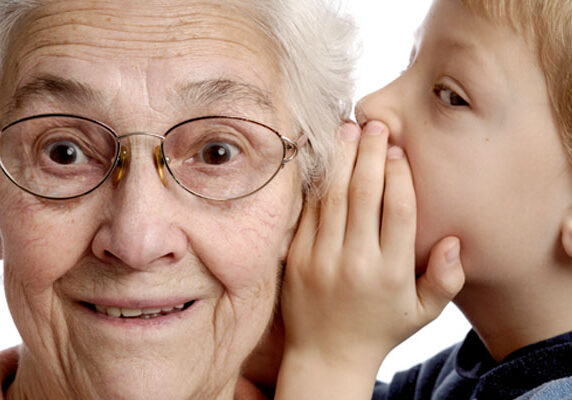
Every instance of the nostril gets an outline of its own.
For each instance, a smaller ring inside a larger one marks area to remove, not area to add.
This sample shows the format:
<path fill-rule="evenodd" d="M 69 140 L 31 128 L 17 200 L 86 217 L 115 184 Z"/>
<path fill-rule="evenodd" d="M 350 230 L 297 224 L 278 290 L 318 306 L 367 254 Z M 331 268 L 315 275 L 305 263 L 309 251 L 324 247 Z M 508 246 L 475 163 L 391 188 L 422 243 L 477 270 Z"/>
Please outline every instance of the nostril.
<path fill-rule="evenodd" d="M 102 260 L 106 261 L 104 262 L 113 263 L 119 262 L 121 261 L 119 257 L 118 257 L 110 251 L 106 250 L 104 250 L 102 256 L 103 254 Z"/>

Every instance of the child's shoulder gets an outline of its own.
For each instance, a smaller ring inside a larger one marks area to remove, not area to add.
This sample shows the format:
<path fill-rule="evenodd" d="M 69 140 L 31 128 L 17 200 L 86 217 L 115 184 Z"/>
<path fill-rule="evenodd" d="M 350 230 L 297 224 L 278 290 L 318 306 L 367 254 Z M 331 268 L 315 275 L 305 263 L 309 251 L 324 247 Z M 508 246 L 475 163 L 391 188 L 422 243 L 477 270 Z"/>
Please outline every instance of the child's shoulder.
<path fill-rule="evenodd" d="M 467 340 L 454 345 L 441 351 L 434 356 L 408 370 L 396 373 L 390 383 L 377 382 L 374 391 L 373 400 L 378 400 L 401 399 L 405 398 L 412 399 L 419 399 L 432 398 L 432 394 L 443 387 L 443 383 L 447 378 L 455 369 L 460 349 L 464 346 Z"/>
<path fill-rule="evenodd" d="M 572 375 L 567 377 L 558 379 L 548 382 L 517 398 L 516 400 L 572 400 Z"/>
<path fill-rule="evenodd" d="M 554 337 L 518 350 L 499 363 L 494 360 L 475 331 L 471 331 L 463 342 L 449 348 L 409 370 L 396 374 L 390 384 L 376 383 L 373 400 L 387 400 L 405 398 L 415 399 L 438 398 L 448 398 L 463 399 L 476 398 L 499 399 L 513 399 L 519 396 L 536 396 L 536 390 L 543 394 L 558 390 L 568 390 L 572 400 L 572 365 L 569 361 L 572 357 L 572 332 Z M 541 397 L 523 397 L 519 400 L 535 400 Z M 546 387 L 541 386 L 547 383 Z"/>

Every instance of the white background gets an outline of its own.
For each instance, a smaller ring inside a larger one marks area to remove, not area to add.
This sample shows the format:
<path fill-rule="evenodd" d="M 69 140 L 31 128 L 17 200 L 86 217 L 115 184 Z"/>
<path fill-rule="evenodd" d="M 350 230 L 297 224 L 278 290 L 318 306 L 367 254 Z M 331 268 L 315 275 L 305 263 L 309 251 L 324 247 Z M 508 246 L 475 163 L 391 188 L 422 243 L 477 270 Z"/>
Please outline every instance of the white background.
<path fill-rule="evenodd" d="M 356 73 L 357 82 L 356 99 L 387 84 L 403 70 L 407 65 L 413 38 L 413 33 L 422 20 L 430 4 L 430 0 L 348 0 L 347 8 L 355 17 L 361 32 L 362 46 L 362 55 Z M 439 318 L 398 347 L 388 356 L 379 373 L 378 378 L 385 381 L 389 380 L 394 372 L 407 368 L 429 357 L 449 345 L 462 339 L 469 329 L 469 324 L 454 306 L 449 306 Z M 6 304 L 2 285 L 0 292 L 0 350 L 20 342 L 19 336 L 10 318 Z"/>

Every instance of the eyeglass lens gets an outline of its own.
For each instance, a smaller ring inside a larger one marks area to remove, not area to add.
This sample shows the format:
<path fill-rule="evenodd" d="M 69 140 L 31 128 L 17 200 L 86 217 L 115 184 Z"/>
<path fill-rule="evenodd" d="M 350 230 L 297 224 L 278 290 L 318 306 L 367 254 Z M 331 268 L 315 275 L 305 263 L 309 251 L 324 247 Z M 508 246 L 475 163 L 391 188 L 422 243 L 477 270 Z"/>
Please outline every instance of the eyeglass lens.
<path fill-rule="evenodd" d="M 76 197 L 92 191 L 105 181 L 115 166 L 119 151 L 121 138 L 103 124 L 82 117 L 49 115 L 24 119 L 10 125 L 0 133 L 0 161 L 5 172 L 12 181 L 25 190 L 42 197 L 58 199 Z M 177 125 L 166 133 L 162 144 L 162 148 L 167 168 L 178 183 L 189 191 L 202 197 L 217 200 L 226 200 L 245 196 L 263 187 L 279 170 L 285 155 L 284 143 L 276 132 L 265 126 L 251 121 L 230 117 L 206 117 L 193 120 Z"/>

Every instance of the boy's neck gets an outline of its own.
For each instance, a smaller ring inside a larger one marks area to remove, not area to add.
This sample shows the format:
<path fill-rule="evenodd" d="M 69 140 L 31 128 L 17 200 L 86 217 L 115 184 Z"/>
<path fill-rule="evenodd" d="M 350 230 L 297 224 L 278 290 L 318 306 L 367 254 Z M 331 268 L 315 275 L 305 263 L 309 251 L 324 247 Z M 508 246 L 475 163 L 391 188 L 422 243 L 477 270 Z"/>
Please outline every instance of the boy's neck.
<path fill-rule="evenodd" d="M 569 307 L 572 301 L 572 269 L 563 273 L 555 274 L 549 279 L 540 280 L 538 276 L 532 277 L 526 282 L 520 282 L 514 281 L 505 287 L 481 285 L 468 283 L 455 302 L 465 315 L 481 338 L 495 360 L 500 361 L 513 352 L 528 345 L 533 344 L 572 330 L 572 314 Z"/>

